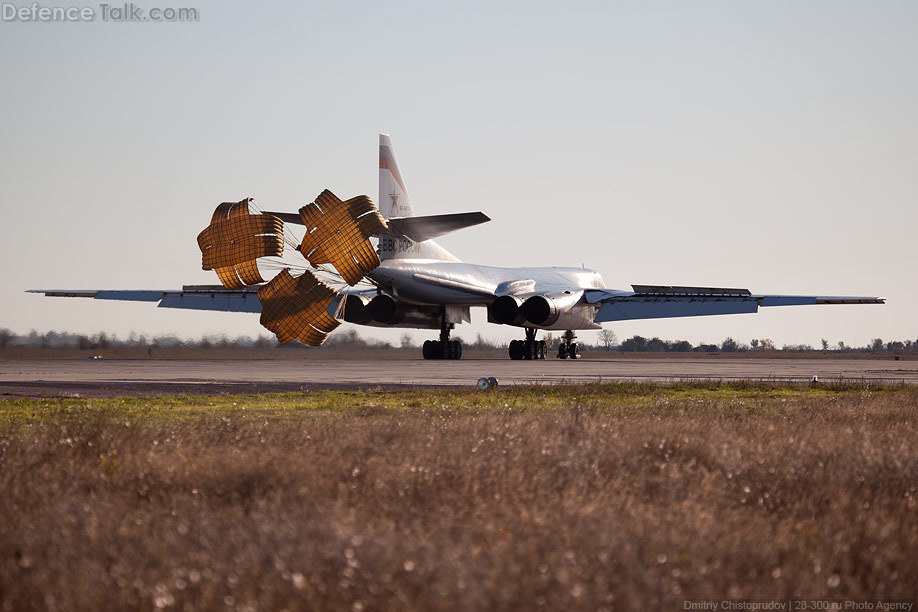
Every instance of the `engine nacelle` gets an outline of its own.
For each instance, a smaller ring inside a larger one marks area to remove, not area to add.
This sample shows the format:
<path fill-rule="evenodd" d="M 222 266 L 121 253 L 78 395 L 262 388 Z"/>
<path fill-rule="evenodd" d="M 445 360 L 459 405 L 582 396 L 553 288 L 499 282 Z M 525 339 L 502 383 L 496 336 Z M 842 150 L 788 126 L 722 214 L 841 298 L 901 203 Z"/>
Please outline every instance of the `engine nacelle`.
<path fill-rule="evenodd" d="M 525 320 L 521 311 L 521 307 L 524 301 L 522 298 L 511 295 L 504 295 L 496 299 L 488 308 L 489 320 L 496 323 L 501 324 L 518 325 L 522 324 Z"/>
<path fill-rule="evenodd" d="M 395 299 L 390 296 L 383 294 L 378 294 L 368 304 L 367 309 L 370 319 L 378 323 L 391 324 L 397 324 L 401 320 L 398 312 L 398 304 Z"/>
<path fill-rule="evenodd" d="M 372 296 L 365 294 L 350 294 L 345 297 L 344 312 L 344 319 L 346 322 L 364 325 L 368 324 L 372 319 L 372 315 L 368 306 L 372 300 Z"/>
<path fill-rule="evenodd" d="M 543 327 L 549 327 L 555 324 L 561 316 L 571 310 L 582 296 L 582 292 L 564 292 L 546 295 L 535 295 L 525 300 L 519 308 L 523 318 L 529 323 Z"/>
<path fill-rule="evenodd" d="M 416 305 L 407 303 L 384 294 L 378 294 L 364 307 L 368 315 L 366 325 L 381 327 L 398 327 L 436 329 L 440 329 L 441 309 L 437 306 Z"/>
<path fill-rule="evenodd" d="M 593 322 L 598 309 L 598 304 L 580 303 L 584 291 L 567 291 L 550 294 L 504 295 L 494 300 L 488 308 L 488 320 L 495 323 L 519 326 L 534 326 L 546 329 L 598 329 L 602 327 Z"/>

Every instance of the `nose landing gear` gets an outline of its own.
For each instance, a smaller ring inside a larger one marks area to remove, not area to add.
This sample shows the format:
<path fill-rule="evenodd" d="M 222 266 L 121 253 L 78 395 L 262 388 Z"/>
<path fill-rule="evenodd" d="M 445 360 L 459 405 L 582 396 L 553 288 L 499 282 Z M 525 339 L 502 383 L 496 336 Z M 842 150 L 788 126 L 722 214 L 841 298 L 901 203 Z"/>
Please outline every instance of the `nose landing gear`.
<path fill-rule="evenodd" d="M 568 330 L 562 337 L 559 345 L 558 354 L 558 359 L 564 359 L 568 358 L 573 359 L 581 359 L 580 347 L 576 341 L 576 335 L 572 330 Z"/>
<path fill-rule="evenodd" d="M 535 328 L 525 328 L 526 340 L 514 340 L 510 342 L 509 349 L 509 355 L 511 359 L 516 360 L 524 359 L 528 360 L 545 359 L 547 354 L 547 345 L 544 340 L 538 341 L 534 339 L 537 331 Z"/>

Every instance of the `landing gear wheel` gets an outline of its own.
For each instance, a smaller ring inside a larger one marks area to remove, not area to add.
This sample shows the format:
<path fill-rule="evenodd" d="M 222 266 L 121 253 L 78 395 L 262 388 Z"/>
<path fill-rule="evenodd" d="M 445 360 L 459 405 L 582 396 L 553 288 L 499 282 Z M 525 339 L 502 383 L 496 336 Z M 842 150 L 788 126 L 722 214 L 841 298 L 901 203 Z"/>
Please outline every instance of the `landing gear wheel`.
<path fill-rule="evenodd" d="M 462 347 L 460 341 L 449 339 L 450 333 L 455 324 L 447 322 L 446 317 L 445 308 L 443 308 L 441 316 L 441 328 L 439 340 L 429 340 L 424 342 L 422 348 L 422 355 L 425 360 L 432 359 L 460 359 L 462 354 Z"/>
<path fill-rule="evenodd" d="M 534 360 L 545 359 L 547 354 L 547 343 L 543 340 L 534 340 L 538 329 L 532 328 L 526 328 L 526 340 L 512 340 L 509 345 L 508 349 L 509 355 L 512 360 Z"/>
<path fill-rule="evenodd" d="M 422 348 L 422 352 L 423 358 L 427 360 L 448 359 L 460 359 L 462 354 L 462 346 L 459 340 L 443 341 L 436 340 L 432 341 L 428 340 L 423 343 Z"/>
<path fill-rule="evenodd" d="M 571 343 L 569 350 L 569 355 L 571 359 L 581 359 L 581 354 L 579 349 L 579 345 L 576 343 Z"/>
<path fill-rule="evenodd" d="M 438 341 L 432 341 L 428 340 L 423 343 L 422 350 L 423 358 L 426 360 L 437 359 L 441 358 L 439 343 Z"/>
<path fill-rule="evenodd" d="M 558 359 L 564 359 L 568 358 L 573 359 L 580 359 L 581 357 L 580 348 L 577 342 L 575 333 L 571 330 L 567 330 L 562 336 L 558 349 Z"/>

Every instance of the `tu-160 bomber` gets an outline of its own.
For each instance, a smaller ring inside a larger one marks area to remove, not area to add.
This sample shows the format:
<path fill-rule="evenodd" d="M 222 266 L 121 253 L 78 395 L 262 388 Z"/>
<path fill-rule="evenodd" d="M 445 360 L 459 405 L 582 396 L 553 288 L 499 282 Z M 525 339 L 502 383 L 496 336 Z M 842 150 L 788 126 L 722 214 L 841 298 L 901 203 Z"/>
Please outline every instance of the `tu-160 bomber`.
<path fill-rule="evenodd" d="M 251 198 L 218 205 L 209 224 L 198 236 L 203 269 L 216 271 L 221 285 L 190 285 L 178 290 L 31 290 L 48 296 L 150 302 L 166 308 L 260 313 L 262 325 L 274 333 L 281 344 L 296 340 L 318 347 L 342 321 L 360 325 L 440 330 L 438 339 L 423 342 L 424 359 L 460 359 L 463 346 L 450 335 L 456 324 L 470 321 L 471 307 L 486 307 L 488 322 L 522 328 L 525 337 L 509 344 L 510 359 L 546 359 L 546 341 L 537 339 L 538 330 L 564 330 L 557 356 L 562 359 L 581 357 L 574 331 L 600 329 L 602 323 L 624 320 L 750 313 L 772 306 L 885 303 L 883 297 L 807 296 L 754 294 L 746 289 L 706 287 L 633 285 L 631 291 L 607 288 L 597 270 L 568 267 L 530 267 L 506 268 L 464 263 L 435 242 L 436 237 L 491 220 L 481 211 L 416 217 L 388 135 L 379 135 L 379 207 L 365 194 L 343 201 L 327 189 L 296 213 L 260 211 Z M 264 277 L 267 271 L 278 272 L 268 283 Z"/>

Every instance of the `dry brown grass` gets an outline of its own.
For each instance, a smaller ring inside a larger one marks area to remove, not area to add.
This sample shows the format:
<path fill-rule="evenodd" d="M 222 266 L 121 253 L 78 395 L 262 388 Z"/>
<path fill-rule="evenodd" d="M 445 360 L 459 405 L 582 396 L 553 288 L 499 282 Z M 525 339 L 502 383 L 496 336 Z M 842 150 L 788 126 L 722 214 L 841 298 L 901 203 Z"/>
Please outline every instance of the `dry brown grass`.
<path fill-rule="evenodd" d="M 0 605 L 9 610 L 273 609 L 681 609 L 685 598 L 915 598 L 918 587 L 918 455 L 916 413 L 918 390 L 839 388 L 829 390 L 702 384 L 677 387 L 622 385 L 522 389 L 477 395 L 465 392 L 357 393 L 153 400 L 5 401 L 0 406 Z"/>

